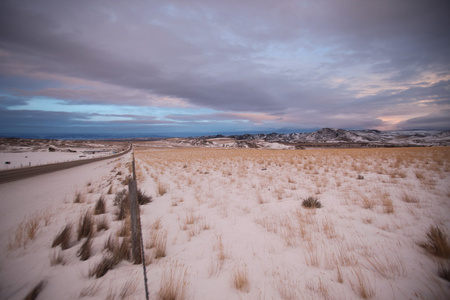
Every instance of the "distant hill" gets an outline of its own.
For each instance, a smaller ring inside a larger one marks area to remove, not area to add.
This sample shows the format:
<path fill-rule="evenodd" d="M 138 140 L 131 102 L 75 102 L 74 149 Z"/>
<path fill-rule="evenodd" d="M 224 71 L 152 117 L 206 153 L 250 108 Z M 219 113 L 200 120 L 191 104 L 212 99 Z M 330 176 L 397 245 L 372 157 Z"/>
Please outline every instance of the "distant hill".
<path fill-rule="evenodd" d="M 258 148 L 258 142 L 273 143 L 280 143 L 286 145 L 294 145 L 298 148 L 305 147 L 319 146 L 328 147 L 337 146 L 372 147 L 419 146 L 450 146 L 450 131 L 414 130 L 416 131 L 390 131 L 368 130 L 350 130 L 331 128 L 323 128 L 314 132 L 306 133 L 282 133 L 230 135 L 228 136 L 219 135 L 211 136 L 203 136 L 198 138 L 184 139 L 179 139 L 195 145 L 216 145 L 221 143 L 225 138 L 228 145 L 233 144 L 233 146 L 240 147 L 244 146 Z"/>

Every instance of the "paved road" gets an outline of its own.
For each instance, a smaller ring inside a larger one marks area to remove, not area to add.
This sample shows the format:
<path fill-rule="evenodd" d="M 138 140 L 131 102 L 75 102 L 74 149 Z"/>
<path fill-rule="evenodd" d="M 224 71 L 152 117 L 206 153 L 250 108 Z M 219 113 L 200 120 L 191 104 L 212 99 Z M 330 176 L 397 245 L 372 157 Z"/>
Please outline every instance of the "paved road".
<path fill-rule="evenodd" d="M 103 157 L 90 159 L 71 161 L 72 162 L 56 163 L 43 165 L 16 169 L 0 171 L 0 184 L 19 180 L 35 176 L 49 173 L 66 169 L 79 166 L 98 161 L 115 158 L 130 152 L 132 148 L 131 145 L 128 150 L 124 152 L 110 156 Z"/>

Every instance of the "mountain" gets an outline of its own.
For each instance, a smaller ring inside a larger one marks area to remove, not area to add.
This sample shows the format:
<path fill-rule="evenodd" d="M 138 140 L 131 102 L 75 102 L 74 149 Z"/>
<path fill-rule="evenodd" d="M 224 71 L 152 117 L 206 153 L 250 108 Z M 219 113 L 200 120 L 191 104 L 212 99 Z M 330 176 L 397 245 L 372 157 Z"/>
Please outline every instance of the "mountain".
<path fill-rule="evenodd" d="M 305 147 L 340 147 L 344 146 L 359 147 L 384 147 L 407 146 L 450 146 L 450 131 L 432 131 L 428 130 L 406 131 L 390 131 L 368 130 L 350 130 L 331 128 L 323 128 L 312 133 L 289 133 L 281 134 L 277 133 L 263 134 L 250 134 L 223 136 L 224 135 L 210 136 L 206 136 L 182 140 L 193 145 L 233 147 L 246 147 L 259 148 L 258 143 L 277 143 L 287 145 L 292 144 L 298 148 Z"/>

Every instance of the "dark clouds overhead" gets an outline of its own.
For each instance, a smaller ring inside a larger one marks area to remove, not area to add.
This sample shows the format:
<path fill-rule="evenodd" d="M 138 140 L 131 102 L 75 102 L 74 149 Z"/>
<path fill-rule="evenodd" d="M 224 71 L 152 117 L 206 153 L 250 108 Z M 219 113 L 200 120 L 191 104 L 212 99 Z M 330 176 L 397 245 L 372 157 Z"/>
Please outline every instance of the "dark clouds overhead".
<path fill-rule="evenodd" d="M 16 127 L 26 128 L 33 120 L 17 111 L 26 110 L 44 114 L 53 108 L 44 105 L 36 111 L 40 99 L 56 99 L 66 106 L 58 112 L 84 114 L 81 110 L 73 111 L 76 105 L 115 107 L 116 112 L 103 117 L 122 124 L 133 126 L 133 130 L 167 132 L 173 130 L 172 124 L 194 131 L 201 121 L 208 122 L 211 132 L 229 130 L 275 130 L 281 128 L 304 128 L 331 127 L 392 129 L 427 128 L 435 126 L 449 129 L 450 41 L 448 35 L 450 6 L 447 1 L 391 0 L 367 1 L 356 0 L 272 1 L 209 1 L 201 0 L 167 1 L 48 1 L 5 1 L 0 1 L 0 106 L 4 113 L 18 116 L 2 129 L 5 133 Z M 135 106 L 137 118 L 123 117 L 120 106 Z M 101 121 L 86 109 L 85 116 L 93 126 Z M 139 113 L 144 107 L 147 114 L 145 121 Z M 75 118 L 73 122 L 80 125 L 83 118 Z M 68 125 L 63 122 L 59 125 L 63 131 Z M 33 109 L 27 108 L 25 104 L 33 105 Z M 102 130 L 109 128 L 102 123 Z"/>

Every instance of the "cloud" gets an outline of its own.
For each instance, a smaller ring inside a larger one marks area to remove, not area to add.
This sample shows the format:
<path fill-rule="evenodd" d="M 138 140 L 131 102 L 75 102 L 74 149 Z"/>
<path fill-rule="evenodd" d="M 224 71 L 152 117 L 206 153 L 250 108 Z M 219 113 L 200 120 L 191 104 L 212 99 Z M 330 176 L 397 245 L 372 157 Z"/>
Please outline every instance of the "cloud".
<path fill-rule="evenodd" d="M 13 100 L 25 102 L 36 97 L 58 98 L 68 104 L 128 105 L 154 107 L 202 108 L 218 111 L 213 117 L 198 113 L 198 121 L 204 117 L 211 121 L 244 121 L 257 126 L 270 123 L 274 126 L 317 126 L 346 127 L 385 126 L 381 118 L 389 114 L 404 115 L 404 119 L 438 113 L 436 105 L 446 108 L 449 104 L 450 60 L 450 41 L 447 30 L 450 26 L 447 12 L 450 6 L 446 1 L 396 0 L 364 1 L 355 0 L 287 1 L 215 1 L 195 0 L 155 2 L 151 1 L 66 1 L 45 0 L 37 1 L 6 1 L 0 1 L 0 93 L 5 100 L 0 101 L 1 107 L 11 107 Z M 173 118 L 192 118 L 181 114 Z"/>
<path fill-rule="evenodd" d="M 396 126 L 402 130 L 422 129 L 437 130 L 450 130 L 450 109 L 443 110 L 439 113 L 431 115 L 427 115 L 422 117 L 412 118 L 401 122 Z"/>

